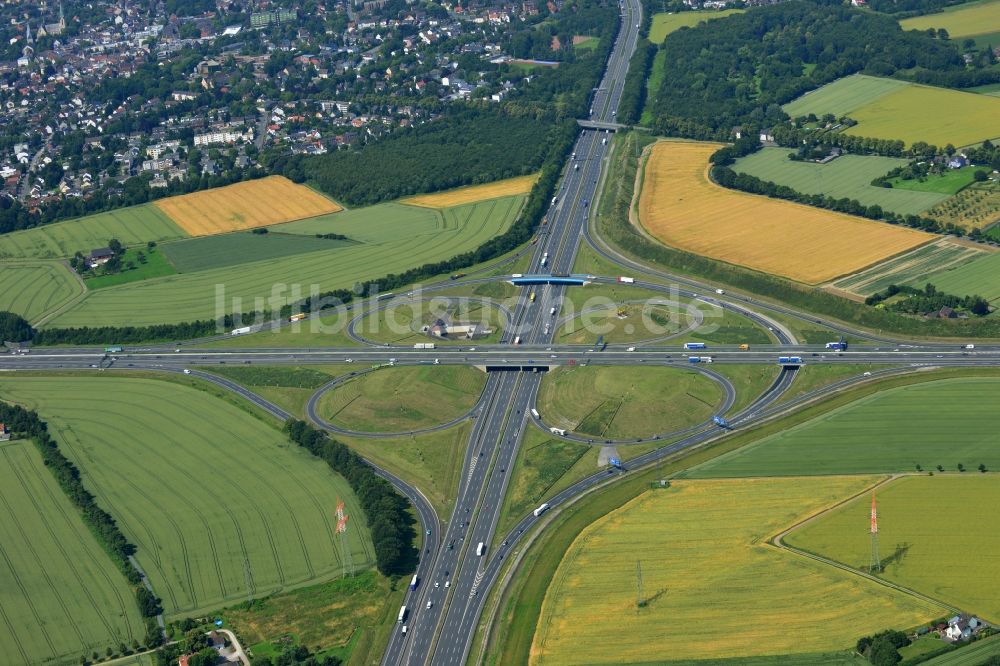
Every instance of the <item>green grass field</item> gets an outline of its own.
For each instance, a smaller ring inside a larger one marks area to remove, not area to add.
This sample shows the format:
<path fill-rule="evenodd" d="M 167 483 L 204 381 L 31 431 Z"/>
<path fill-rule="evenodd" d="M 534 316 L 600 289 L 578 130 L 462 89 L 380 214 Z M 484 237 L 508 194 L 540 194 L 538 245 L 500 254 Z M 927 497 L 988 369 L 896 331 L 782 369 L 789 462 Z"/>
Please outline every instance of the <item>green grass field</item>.
<path fill-rule="evenodd" d="M 116 273 L 85 278 L 87 289 L 93 290 L 116 286 L 138 281 L 171 275 L 177 272 L 160 248 L 149 248 L 144 247 L 127 249 L 121 261 L 122 265 L 122 271 Z M 138 256 L 141 251 L 146 256 L 146 264 L 139 261 Z M 135 266 L 131 269 L 127 268 L 129 261 Z"/>
<path fill-rule="evenodd" d="M 269 386 L 308 389 L 318 389 L 336 376 L 350 370 L 347 365 L 330 372 L 319 370 L 314 367 L 245 365 L 241 366 L 218 366 L 207 368 L 208 371 L 230 379 L 244 385 L 256 388 Z M 324 370 L 329 369 L 324 365 Z"/>
<path fill-rule="evenodd" d="M 1000 501 L 1000 485 L 996 476 L 971 471 L 964 474 L 904 477 L 879 488 L 876 493 L 879 524 L 879 553 L 884 569 L 880 577 L 924 594 L 992 622 L 1000 621 L 1000 601 L 993 586 L 984 582 L 1000 580 L 1000 513 L 980 508 L 997 506 Z M 867 572 L 870 560 L 870 538 L 867 532 L 871 499 L 866 495 L 831 511 L 793 531 L 783 541 L 788 545 L 815 553 Z M 961 575 L 946 573 L 957 558 L 961 561 Z M 970 514 L 971 522 L 955 520 L 956 511 Z"/>
<path fill-rule="evenodd" d="M 115 517 L 128 539 L 138 547 L 137 558 L 146 571 L 170 618 L 193 615 L 247 598 L 247 575 L 255 598 L 341 575 L 344 557 L 331 537 L 334 525 L 333 510 L 340 497 L 350 518 L 347 541 L 354 566 L 360 571 L 373 565 L 374 557 L 363 513 L 347 483 L 280 433 L 231 404 L 196 389 L 175 383 L 141 378 L 67 376 L 7 378 L 0 382 L 0 397 L 37 409 L 69 458 L 80 467 L 87 488 L 98 497 L 102 507 Z"/>
<path fill-rule="evenodd" d="M 187 237 L 183 231 L 154 205 L 148 204 L 116 210 L 2 235 L 0 239 L 0 258 L 53 258 L 70 257 L 79 250 L 85 254 L 96 248 L 105 247 L 111 238 L 116 238 L 125 245 L 144 245 L 149 241 L 162 241 Z"/>
<path fill-rule="evenodd" d="M 763 148 L 762 150 L 738 160 L 732 168 L 738 172 L 745 173 L 786 186 L 807 194 L 823 194 L 836 198 L 848 198 L 857 200 L 866 206 L 878 205 L 887 210 L 902 214 L 918 214 L 947 198 L 946 193 L 908 191 L 901 187 L 891 189 L 871 186 L 872 180 L 887 173 L 892 169 L 906 164 L 906 160 L 874 156 L 845 155 L 826 164 L 788 160 L 789 148 Z"/>
<path fill-rule="evenodd" d="M 587 663 L 640 663 L 667 656 L 680 660 L 763 656 L 842 650 L 853 645 L 858 636 L 890 626 L 909 626 L 942 615 L 942 609 L 830 566 L 771 547 L 767 536 L 866 487 L 873 479 L 864 477 L 836 477 L 673 482 L 669 489 L 649 491 L 584 529 L 569 549 L 548 588 L 533 642 L 531 664 L 576 664 L 585 653 Z M 642 607 L 637 607 L 636 564 L 642 567 Z M 692 641 L 691 627 L 712 627 Z"/>
<path fill-rule="evenodd" d="M 1000 298 L 1000 253 L 990 253 L 967 263 L 929 273 L 920 278 L 915 278 L 914 282 L 922 284 L 929 282 L 933 284 L 942 292 L 961 295 L 972 294 L 977 294 L 993 302 Z"/>
<path fill-rule="evenodd" d="M 486 381 L 486 374 L 474 368 L 465 366 L 413 366 L 409 367 L 385 368 L 359 376 L 325 393 L 319 400 L 317 411 L 320 416 L 341 427 L 364 432 L 406 432 L 445 423 L 468 412 L 478 400 Z"/>
<path fill-rule="evenodd" d="M 992 656 L 1000 656 L 1000 634 L 973 643 L 961 649 L 935 658 L 925 662 L 926 666 L 981 666 Z"/>
<path fill-rule="evenodd" d="M 553 437 L 547 432 L 532 427 L 527 428 L 510 475 L 510 481 L 495 536 L 502 537 L 525 515 L 534 509 L 545 499 L 598 470 L 597 464 L 599 447 Z"/>
<path fill-rule="evenodd" d="M 236 630 L 243 643 L 258 658 L 279 653 L 282 646 L 278 639 L 289 636 L 292 644 L 306 646 L 314 653 L 320 652 L 341 658 L 346 663 L 364 663 L 358 660 L 375 656 L 367 654 L 379 641 L 379 635 L 396 627 L 395 621 L 404 586 L 387 579 L 375 571 L 366 571 L 355 577 L 348 577 L 270 597 L 257 602 L 249 609 L 244 605 L 227 609 L 220 614 L 227 627 Z"/>
<path fill-rule="evenodd" d="M 337 435 L 337 439 L 347 444 L 368 459 L 419 488 L 432 504 L 441 519 L 448 520 L 457 493 L 460 475 L 464 462 L 465 450 L 471 432 L 471 422 L 467 421 L 448 429 L 414 436 L 383 439 L 356 438 Z"/>
<path fill-rule="evenodd" d="M 145 629 L 130 586 L 82 521 L 77 510 L 65 496 L 30 441 L 13 441 L 0 444 L 0 565 L 0 639 L 6 664 L 71 664 L 97 650 L 103 656 L 107 648 L 145 638 Z"/>
<path fill-rule="evenodd" d="M 930 28 L 946 29 L 951 39 L 972 37 L 1000 32 L 1000 0 L 987 0 L 947 8 L 942 12 L 905 19 L 899 23 L 904 30 L 926 30 Z M 999 40 L 993 44 L 1000 44 Z"/>
<path fill-rule="evenodd" d="M 548 425 L 565 428 L 581 435 L 613 439 L 646 437 L 686 427 L 709 419 L 722 401 L 722 388 L 708 378 L 688 369 L 655 367 L 639 367 L 575 366 L 561 368 L 545 374 L 539 390 L 537 408 Z"/>
<path fill-rule="evenodd" d="M 82 293 L 83 289 L 68 267 L 58 262 L 2 262 L 0 266 L 0 310 L 15 312 L 30 321 L 34 321 L 44 314 Z"/>
<path fill-rule="evenodd" d="M 790 388 L 782 394 L 774 404 L 779 404 L 787 402 L 821 387 L 829 385 L 848 378 L 861 376 L 865 372 L 886 367 L 881 365 L 877 366 L 870 364 L 809 364 L 802 367 L 797 371 L 795 379 Z"/>
<path fill-rule="evenodd" d="M 391 204 L 387 204 L 281 225 L 282 233 L 342 233 L 361 244 L 275 260 L 256 260 L 238 265 L 171 276 L 94 292 L 49 322 L 53 326 L 141 325 L 209 318 L 216 316 L 217 289 L 224 288 L 224 311 L 234 311 L 233 299 L 240 298 L 243 310 L 253 310 L 255 299 L 261 299 L 260 305 L 277 305 L 308 296 L 313 285 L 321 292 L 338 288 L 350 288 L 357 282 L 399 272 L 431 261 L 442 260 L 472 249 L 506 230 L 519 212 L 524 197 L 516 196 L 461 206 L 441 211 Z"/>
<path fill-rule="evenodd" d="M 992 469 L 1000 469 L 1000 449 L 996 445 L 990 431 L 999 422 L 991 400 L 1000 399 L 1000 379 L 993 377 L 965 377 L 931 381 L 878 391 L 697 467 L 685 475 L 693 478 L 771 475 L 884 473 L 914 470 L 917 464 L 930 471 L 940 464 L 947 470 L 955 470 L 958 462 L 973 470 L 982 462 Z"/>
<path fill-rule="evenodd" d="M 949 169 L 942 174 L 929 176 L 923 179 L 911 179 L 905 180 L 898 177 L 891 179 L 893 190 L 914 191 L 934 193 L 950 196 L 955 194 L 973 182 L 975 172 L 982 168 L 970 166 L 957 169 Z"/>
<path fill-rule="evenodd" d="M 857 74 L 839 79 L 817 89 L 809 92 L 782 106 L 783 110 L 794 118 L 812 113 L 818 116 L 831 113 L 838 117 L 850 114 L 857 109 L 867 105 L 894 91 L 905 88 L 912 85 L 903 81 Z"/>
<path fill-rule="evenodd" d="M 915 250 L 898 256 L 855 274 L 833 282 L 834 287 L 865 296 L 885 290 L 891 284 L 915 284 L 922 287 L 928 280 L 928 276 L 944 269 L 957 269 L 962 266 L 990 256 L 987 252 L 968 246 L 941 240 L 920 247 Z"/>
<path fill-rule="evenodd" d="M 655 44 L 662 43 L 666 36 L 682 27 L 694 27 L 704 21 L 709 21 L 742 12 L 742 10 L 707 11 L 688 11 L 676 13 L 657 13 L 652 16 L 652 22 L 649 33 L 649 41 Z"/>
<path fill-rule="evenodd" d="M 280 233 L 256 234 L 249 232 L 236 233 L 188 239 L 163 245 L 163 250 L 179 272 L 185 273 L 241 265 L 248 261 L 277 260 L 292 256 L 325 251 L 355 244 L 349 241 L 322 239 L 301 234 Z"/>
<path fill-rule="evenodd" d="M 1000 136 L 1000 100 L 988 96 L 861 75 L 853 75 L 830 83 L 783 106 L 784 110 L 793 117 L 813 113 L 817 115 L 832 113 L 837 116 L 848 115 L 859 123 L 845 131 L 850 134 L 879 138 L 903 140 L 907 144 L 922 140 L 940 147 L 950 143 L 956 146 L 968 145 Z"/>
<path fill-rule="evenodd" d="M 1000 137 L 1000 98 L 922 85 L 912 85 L 892 92 L 848 114 L 859 123 L 845 131 L 849 134 L 870 137 L 901 140 L 908 144 L 918 141 L 924 141 L 939 146 L 950 144 L 964 146 Z"/>

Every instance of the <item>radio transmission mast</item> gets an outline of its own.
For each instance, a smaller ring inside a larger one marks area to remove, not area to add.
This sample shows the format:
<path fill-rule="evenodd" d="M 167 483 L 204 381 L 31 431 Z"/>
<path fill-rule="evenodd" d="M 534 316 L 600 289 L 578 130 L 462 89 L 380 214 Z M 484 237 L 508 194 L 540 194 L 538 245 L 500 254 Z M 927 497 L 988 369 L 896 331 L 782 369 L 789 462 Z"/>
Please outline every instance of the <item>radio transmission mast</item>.
<path fill-rule="evenodd" d="M 883 571 L 879 554 L 878 541 L 878 525 L 877 520 L 876 497 L 874 492 L 872 496 L 870 524 L 871 546 L 871 556 L 869 569 L 870 573 L 875 573 Z"/>
<path fill-rule="evenodd" d="M 643 581 L 642 576 L 641 561 L 637 559 L 637 567 L 636 571 L 637 581 L 637 610 L 643 606 L 644 606 L 643 589 Z"/>

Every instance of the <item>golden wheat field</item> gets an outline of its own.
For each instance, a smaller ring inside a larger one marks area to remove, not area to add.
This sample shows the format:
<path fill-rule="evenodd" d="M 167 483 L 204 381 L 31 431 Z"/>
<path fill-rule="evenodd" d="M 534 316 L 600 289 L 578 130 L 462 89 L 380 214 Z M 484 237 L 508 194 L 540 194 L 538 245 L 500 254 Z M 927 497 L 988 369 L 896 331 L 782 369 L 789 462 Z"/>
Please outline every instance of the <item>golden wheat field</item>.
<path fill-rule="evenodd" d="M 887 258 L 935 239 L 931 234 L 801 205 L 730 190 L 714 185 L 707 176 L 708 159 L 721 145 L 664 141 L 654 145 L 645 168 L 643 185 L 639 203 L 639 221 L 652 235 L 668 245 L 723 261 L 813 284 L 824 282 L 857 271 Z"/>
<path fill-rule="evenodd" d="M 769 545 L 768 539 L 791 525 L 869 487 L 879 478 L 861 476 L 674 481 L 668 489 L 651 490 L 584 529 L 567 551 L 546 593 L 531 651 L 531 664 L 556 665 L 581 663 L 606 664 L 818 653 L 852 648 L 858 637 L 889 627 L 910 627 L 944 613 L 942 609 L 852 573 Z M 638 608 L 637 570 L 641 565 L 644 608 Z"/>
<path fill-rule="evenodd" d="M 538 178 L 538 173 L 494 182 L 481 185 L 463 187 L 443 192 L 412 197 L 402 200 L 403 203 L 430 208 L 444 208 L 482 201 L 502 197 L 529 193 Z"/>
<path fill-rule="evenodd" d="M 203 236 L 268 226 L 340 211 L 340 206 L 305 186 L 298 185 L 281 176 L 271 176 L 266 178 L 238 183 L 227 186 L 159 200 L 154 204 L 191 236 Z"/>

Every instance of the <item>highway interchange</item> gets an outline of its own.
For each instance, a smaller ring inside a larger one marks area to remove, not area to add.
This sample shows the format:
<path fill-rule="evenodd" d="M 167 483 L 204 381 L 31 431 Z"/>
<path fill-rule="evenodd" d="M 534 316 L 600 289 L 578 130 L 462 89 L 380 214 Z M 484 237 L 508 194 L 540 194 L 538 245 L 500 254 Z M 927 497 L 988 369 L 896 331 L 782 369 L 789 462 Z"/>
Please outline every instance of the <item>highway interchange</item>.
<path fill-rule="evenodd" d="M 293 416 L 237 383 L 198 368 L 229 364 L 296 364 L 357 362 L 356 373 L 370 372 L 372 365 L 454 364 L 473 365 L 490 369 L 482 396 L 469 413 L 428 430 L 441 430 L 469 418 L 473 422 L 452 517 L 442 520 L 419 490 L 387 471 L 375 468 L 413 503 L 425 532 L 417 574 L 421 583 L 406 595 L 406 634 L 400 624 L 392 633 L 382 664 L 465 664 L 489 593 L 500 580 L 505 562 L 541 519 L 529 512 L 506 535 L 495 534 L 521 438 L 528 427 L 547 427 L 530 413 L 545 369 L 568 364 L 681 366 L 702 372 L 722 386 L 724 398 L 716 413 L 737 429 L 772 418 L 851 385 L 923 367 L 1000 365 L 1000 346 L 905 342 L 864 332 L 745 295 L 729 293 L 720 296 L 711 285 L 657 271 L 626 258 L 593 234 L 589 221 L 611 145 L 606 132 L 585 128 L 579 135 L 560 188 L 535 245 L 530 247 L 529 273 L 570 273 L 582 240 L 602 256 L 638 275 L 634 287 L 667 293 L 668 287 L 646 278 L 668 280 L 670 296 L 711 303 L 745 317 L 771 332 L 776 342 L 744 350 L 735 345 L 713 345 L 698 354 L 712 356 L 712 364 L 742 363 L 776 364 L 778 355 L 800 355 L 804 363 L 873 363 L 887 366 L 775 404 L 795 379 L 796 367 L 784 367 L 771 387 L 738 413 L 729 413 L 736 395 L 732 385 L 708 364 L 691 364 L 678 338 L 638 345 L 631 351 L 623 344 L 600 349 L 592 346 L 554 344 L 555 321 L 550 312 L 561 310 L 566 286 L 547 285 L 521 290 L 515 304 L 502 312 L 506 320 L 500 344 L 429 349 L 376 346 L 304 349 L 209 349 L 192 340 L 181 345 L 132 347 L 107 355 L 103 348 L 51 348 L 0 356 L 0 371 L 18 370 L 99 369 L 150 370 L 190 374 L 238 394 L 281 420 Z M 594 91 L 591 121 L 613 123 L 630 57 L 635 48 L 641 16 L 638 0 L 623 0 L 621 27 L 601 85 Z M 628 470 L 640 469 L 689 448 L 726 436 L 728 432 L 709 421 L 656 437 L 671 443 L 628 461 Z M 803 321 L 869 342 L 839 352 L 801 343 L 779 320 Z M 552 511 L 623 474 L 608 467 L 545 500 Z M 315 412 L 319 396 L 346 380 L 338 377 L 315 393 L 306 408 L 311 421 L 335 433 L 377 437 L 396 435 L 348 432 L 327 422 Z M 424 288 L 422 295 L 507 277 L 469 277 Z M 388 305 L 383 301 L 362 305 L 353 322 Z M 642 440 L 596 442 L 570 432 L 566 437 L 599 445 L 635 443 Z M 617 276 L 590 276 L 593 284 L 617 283 Z M 348 333 L 361 344 L 369 341 L 355 334 L 353 323 Z M 481 542 L 486 553 L 476 554 Z"/>

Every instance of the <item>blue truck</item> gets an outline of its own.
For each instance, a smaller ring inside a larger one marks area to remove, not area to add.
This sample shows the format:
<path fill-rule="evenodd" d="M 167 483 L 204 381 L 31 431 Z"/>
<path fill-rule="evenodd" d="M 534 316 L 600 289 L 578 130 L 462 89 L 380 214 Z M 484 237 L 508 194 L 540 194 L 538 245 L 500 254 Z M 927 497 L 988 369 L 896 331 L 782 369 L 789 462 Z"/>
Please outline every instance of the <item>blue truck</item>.
<path fill-rule="evenodd" d="M 846 351 L 848 347 L 848 344 L 842 336 L 839 341 L 831 342 L 826 343 L 825 348 L 831 350 L 842 351 Z"/>
<path fill-rule="evenodd" d="M 778 359 L 778 363 L 784 365 L 797 365 L 802 363 L 801 357 L 797 356 L 780 356 Z"/>
<path fill-rule="evenodd" d="M 729 424 L 727 420 L 720 416 L 714 416 L 713 421 L 716 425 L 722 428 L 728 428 Z"/>
<path fill-rule="evenodd" d="M 684 344 L 684 349 L 687 350 L 706 349 L 707 347 L 706 343 L 698 342 L 688 342 Z"/>

